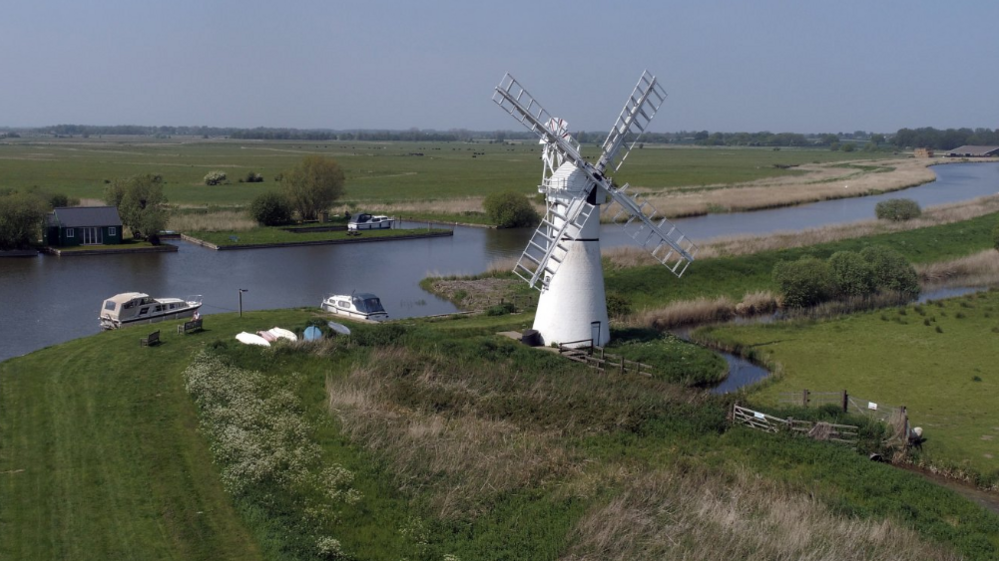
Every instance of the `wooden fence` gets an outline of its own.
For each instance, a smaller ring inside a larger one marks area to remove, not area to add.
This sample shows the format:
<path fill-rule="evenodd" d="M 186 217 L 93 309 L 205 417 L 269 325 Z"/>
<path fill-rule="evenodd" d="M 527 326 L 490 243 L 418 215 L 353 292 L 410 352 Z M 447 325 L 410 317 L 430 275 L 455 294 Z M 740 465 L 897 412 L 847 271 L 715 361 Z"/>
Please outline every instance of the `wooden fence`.
<path fill-rule="evenodd" d="M 639 374 L 648 377 L 652 377 L 655 369 L 650 365 L 626 359 L 621 356 L 606 352 L 603 347 L 594 347 L 591 339 L 560 344 L 558 350 L 560 355 L 571 360 L 582 363 L 601 372 L 611 372 Z M 577 345 L 582 343 L 588 344 L 588 346 L 575 347 L 571 345 Z"/>
<path fill-rule="evenodd" d="M 834 404 L 845 413 L 851 413 L 860 414 L 886 422 L 890 422 L 899 415 L 903 418 L 902 422 L 907 426 L 908 422 L 907 410 L 905 406 L 896 406 L 857 397 L 844 390 L 837 392 L 817 392 L 805 389 L 800 392 L 782 393 L 779 397 L 781 402 L 807 407 Z"/>
<path fill-rule="evenodd" d="M 784 431 L 809 437 L 818 440 L 823 440 L 848 444 L 857 444 L 859 427 L 852 425 L 847 425 L 777 417 L 734 404 L 731 419 L 733 423 L 744 425 L 757 430 L 770 433 L 776 433 Z"/>

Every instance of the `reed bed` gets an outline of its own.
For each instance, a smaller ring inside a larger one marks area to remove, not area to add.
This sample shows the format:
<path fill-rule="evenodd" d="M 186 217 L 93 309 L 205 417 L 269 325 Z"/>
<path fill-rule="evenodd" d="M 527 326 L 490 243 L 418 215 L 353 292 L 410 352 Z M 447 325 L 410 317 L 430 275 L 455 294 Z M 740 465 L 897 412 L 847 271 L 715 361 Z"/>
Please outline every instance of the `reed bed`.
<path fill-rule="evenodd" d="M 989 249 L 975 254 L 948 261 L 917 265 L 915 268 L 921 284 L 934 287 L 953 285 L 978 286 L 999 286 L 999 251 Z"/>
<path fill-rule="evenodd" d="M 936 175 L 927 167 L 933 162 L 926 160 L 899 159 L 862 162 L 864 167 L 839 163 L 802 165 L 797 168 L 803 175 L 763 179 L 731 185 L 712 185 L 664 191 L 636 188 L 632 192 L 641 192 L 643 197 L 668 216 L 677 217 L 699 215 L 714 212 L 735 212 L 773 208 L 898 190 L 933 181 Z M 612 207 L 608 212 L 617 212 Z"/>
<path fill-rule="evenodd" d="M 213 212 L 198 213 L 188 212 L 171 214 L 168 221 L 167 229 L 180 232 L 200 231 L 204 232 L 235 231 L 245 231 L 258 227 L 257 222 L 250 218 L 245 210 L 221 210 Z"/>
<path fill-rule="evenodd" d="M 813 561 L 831 561 L 845 559 L 863 559 L 871 561 L 903 559 L 950 561 L 960 557 L 926 541 L 915 531 L 905 528 L 886 518 L 867 520 L 837 515 L 810 495 L 792 491 L 744 470 L 727 479 L 706 473 L 679 473 L 660 470 L 644 473 L 631 473 L 621 470 L 614 474 L 626 489 L 611 500 L 590 510 L 572 530 L 570 550 L 561 558 L 566 561 L 653 559 L 713 560 L 718 559 L 797 559 Z"/>
<path fill-rule="evenodd" d="M 905 231 L 963 221 L 999 211 L 999 194 L 961 202 L 926 208 L 920 218 L 902 222 L 885 221 L 875 219 L 792 232 L 779 232 L 761 236 L 747 235 L 714 238 L 699 244 L 698 259 L 734 256 L 802 247 L 841 240 Z M 650 265 L 657 263 L 646 251 L 638 248 L 623 246 L 602 251 L 602 255 L 611 266 L 623 268 Z"/>

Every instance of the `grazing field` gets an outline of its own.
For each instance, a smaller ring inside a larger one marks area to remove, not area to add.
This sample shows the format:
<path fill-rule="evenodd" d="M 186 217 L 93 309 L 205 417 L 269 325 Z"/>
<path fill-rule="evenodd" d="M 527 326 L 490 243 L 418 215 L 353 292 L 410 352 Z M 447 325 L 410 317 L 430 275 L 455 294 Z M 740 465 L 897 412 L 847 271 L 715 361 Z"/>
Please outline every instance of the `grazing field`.
<path fill-rule="evenodd" d="M 517 559 L 754 558 L 987 560 L 999 545 L 999 518 L 951 492 L 841 446 L 729 428 L 724 417 L 730 401 L 659 380 L 601 374 L 547 352 L 531 349 L 491 334 L 524 323 L 517 315 L 352 326 L 354 335 L 313 344 L 283 344 L 267 350 L 235 343 L 234 333 L 282 326 L 299 330 L 316 314 L 308 309 L 211 315 L 202 334 L 178 335 L 165 323 L 160 347 L 140 348 L 136 342 L 149 328 L 124 329 L 74 341 L 0 363 L 0 557 L 14 559 L 258 559 L 354 558 L 359 559 Z"/>
<path fill-rule="evenodd" d="M 162 175 L 166 183 L 164 189 L 171 205 L 243 205 L 262 192 L 275 188 L 275 178 L 307 155 L 318 154 L 334 157 L 346 172 L 346 203 L 362 206 L 468 199 L 510 189 L 527 194 L 535 193 L 541 174 L 540 149 L 536 142 L 498 144 L 453 142 L 445 143 L 400 142 L 321 142 L 127 138 L 83 139 L 8 140 L 0 143 L 0 187 L 21 189 L 35 185 L 85 199 L 101 199 L 106 180 L 146 173 Z M 689 186 L 696 187 L 799 175 L 792 165 L 884 158 L 884 154 L 834 152 L 822 149 L 717 148 L 679 148 L 648 145 L 633 151 L 615 181 L 657 190 Z M 203 184 L 203 177 L 211 170 L 225 171 L 231 184 L 210 187 Z M 263 175 L 263 183 L 237 183 L 251 171 Z M 594 159 L 599 155 L 596 147 L 586 146 L 583 154 Z"/>
<path fill-rule="evenodd" d="M 923 427 L 928 440 L 922 447 L 922 457 L 932 465 L 980 474 L 993 486 L 999 486 L 999 413 L 996 409 L 999 378 L 995 364 L 999 363 L 999 291 L 991 292 L 814 322 L 704 328 L 698 334 L 725 345 L 753 352 L 759 360 L 780 364 L 780 375 L 753 396 L 754 400 L 773 404 L 781 392 L 820 391 L 839 391 L 843 389 L 866 399 L 907 406 L 913 424 Z"/>

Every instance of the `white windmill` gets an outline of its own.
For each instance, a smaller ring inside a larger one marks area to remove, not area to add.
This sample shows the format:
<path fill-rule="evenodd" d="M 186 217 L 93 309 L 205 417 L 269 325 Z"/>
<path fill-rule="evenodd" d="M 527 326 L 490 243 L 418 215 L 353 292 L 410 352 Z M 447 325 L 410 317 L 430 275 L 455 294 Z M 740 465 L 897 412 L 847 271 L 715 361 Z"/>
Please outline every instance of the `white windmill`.
<path fill-rule="evenodd" d="M 605 345 L 610 339 L 599 239 L 600 228 L 599 207 L 610 199 L 621 207 L 611 216 L 636 242 L 677 276 L 681 276 L 696 254 L 696 247 L 649 203 L 627 193 L 628 185 L 617 188 L 605 174 L 608 170 L 617 171 L 649 124 L 667 95 L 653 76 L 645 71 L 603 144 L 601 157 L 595 165 L 581 158 L 579 145 L 568 135 L 566 121 L 551 116 L 512 76 L 506 74 L 493 94 L 493 101 L 541 138 L 544 167 L 539 192 L 546 194 L 547 208 L 546 213 L 514 269 L 516 274 L 541 291 L 534 326 L 546 344 L 559 343 L 571 346 Z"/>

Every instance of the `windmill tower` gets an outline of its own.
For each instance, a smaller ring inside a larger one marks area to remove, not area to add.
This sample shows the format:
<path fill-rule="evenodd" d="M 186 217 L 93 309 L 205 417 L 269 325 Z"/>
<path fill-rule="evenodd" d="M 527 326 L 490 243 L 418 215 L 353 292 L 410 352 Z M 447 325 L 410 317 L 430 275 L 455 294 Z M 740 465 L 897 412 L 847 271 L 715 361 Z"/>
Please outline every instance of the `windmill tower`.
<path fill-rule="evenodd" d="M 651 204 L 627 192 L 629 185 L 617 188 L 605 174 L 619 169 L 665 99 L 666 94 L 653 76 L 645 71 L 602 146 L 602 154 L 595 165 L 581 158 L 579 145 L 571 138 L 566 121 L 551 116 L 512 76 L 506 74 L 494 92 L 493 101 L 541 138 L 543 171 L 539 192 L 546 194 L 546 213 L 514 269 L 515 273 L 541 292 L 534 325 L 546 344 L 559 343 L 574 346 L 605 345 L 610 339 L 603 275 L 600 257 L 600 206 L 610 201 L 618 204 L 610 219 L 621 226 L 642 247 L 677 276 L 681 276 L 696 254 L 696 248 L 672 223 L 660 216 Z"/>

